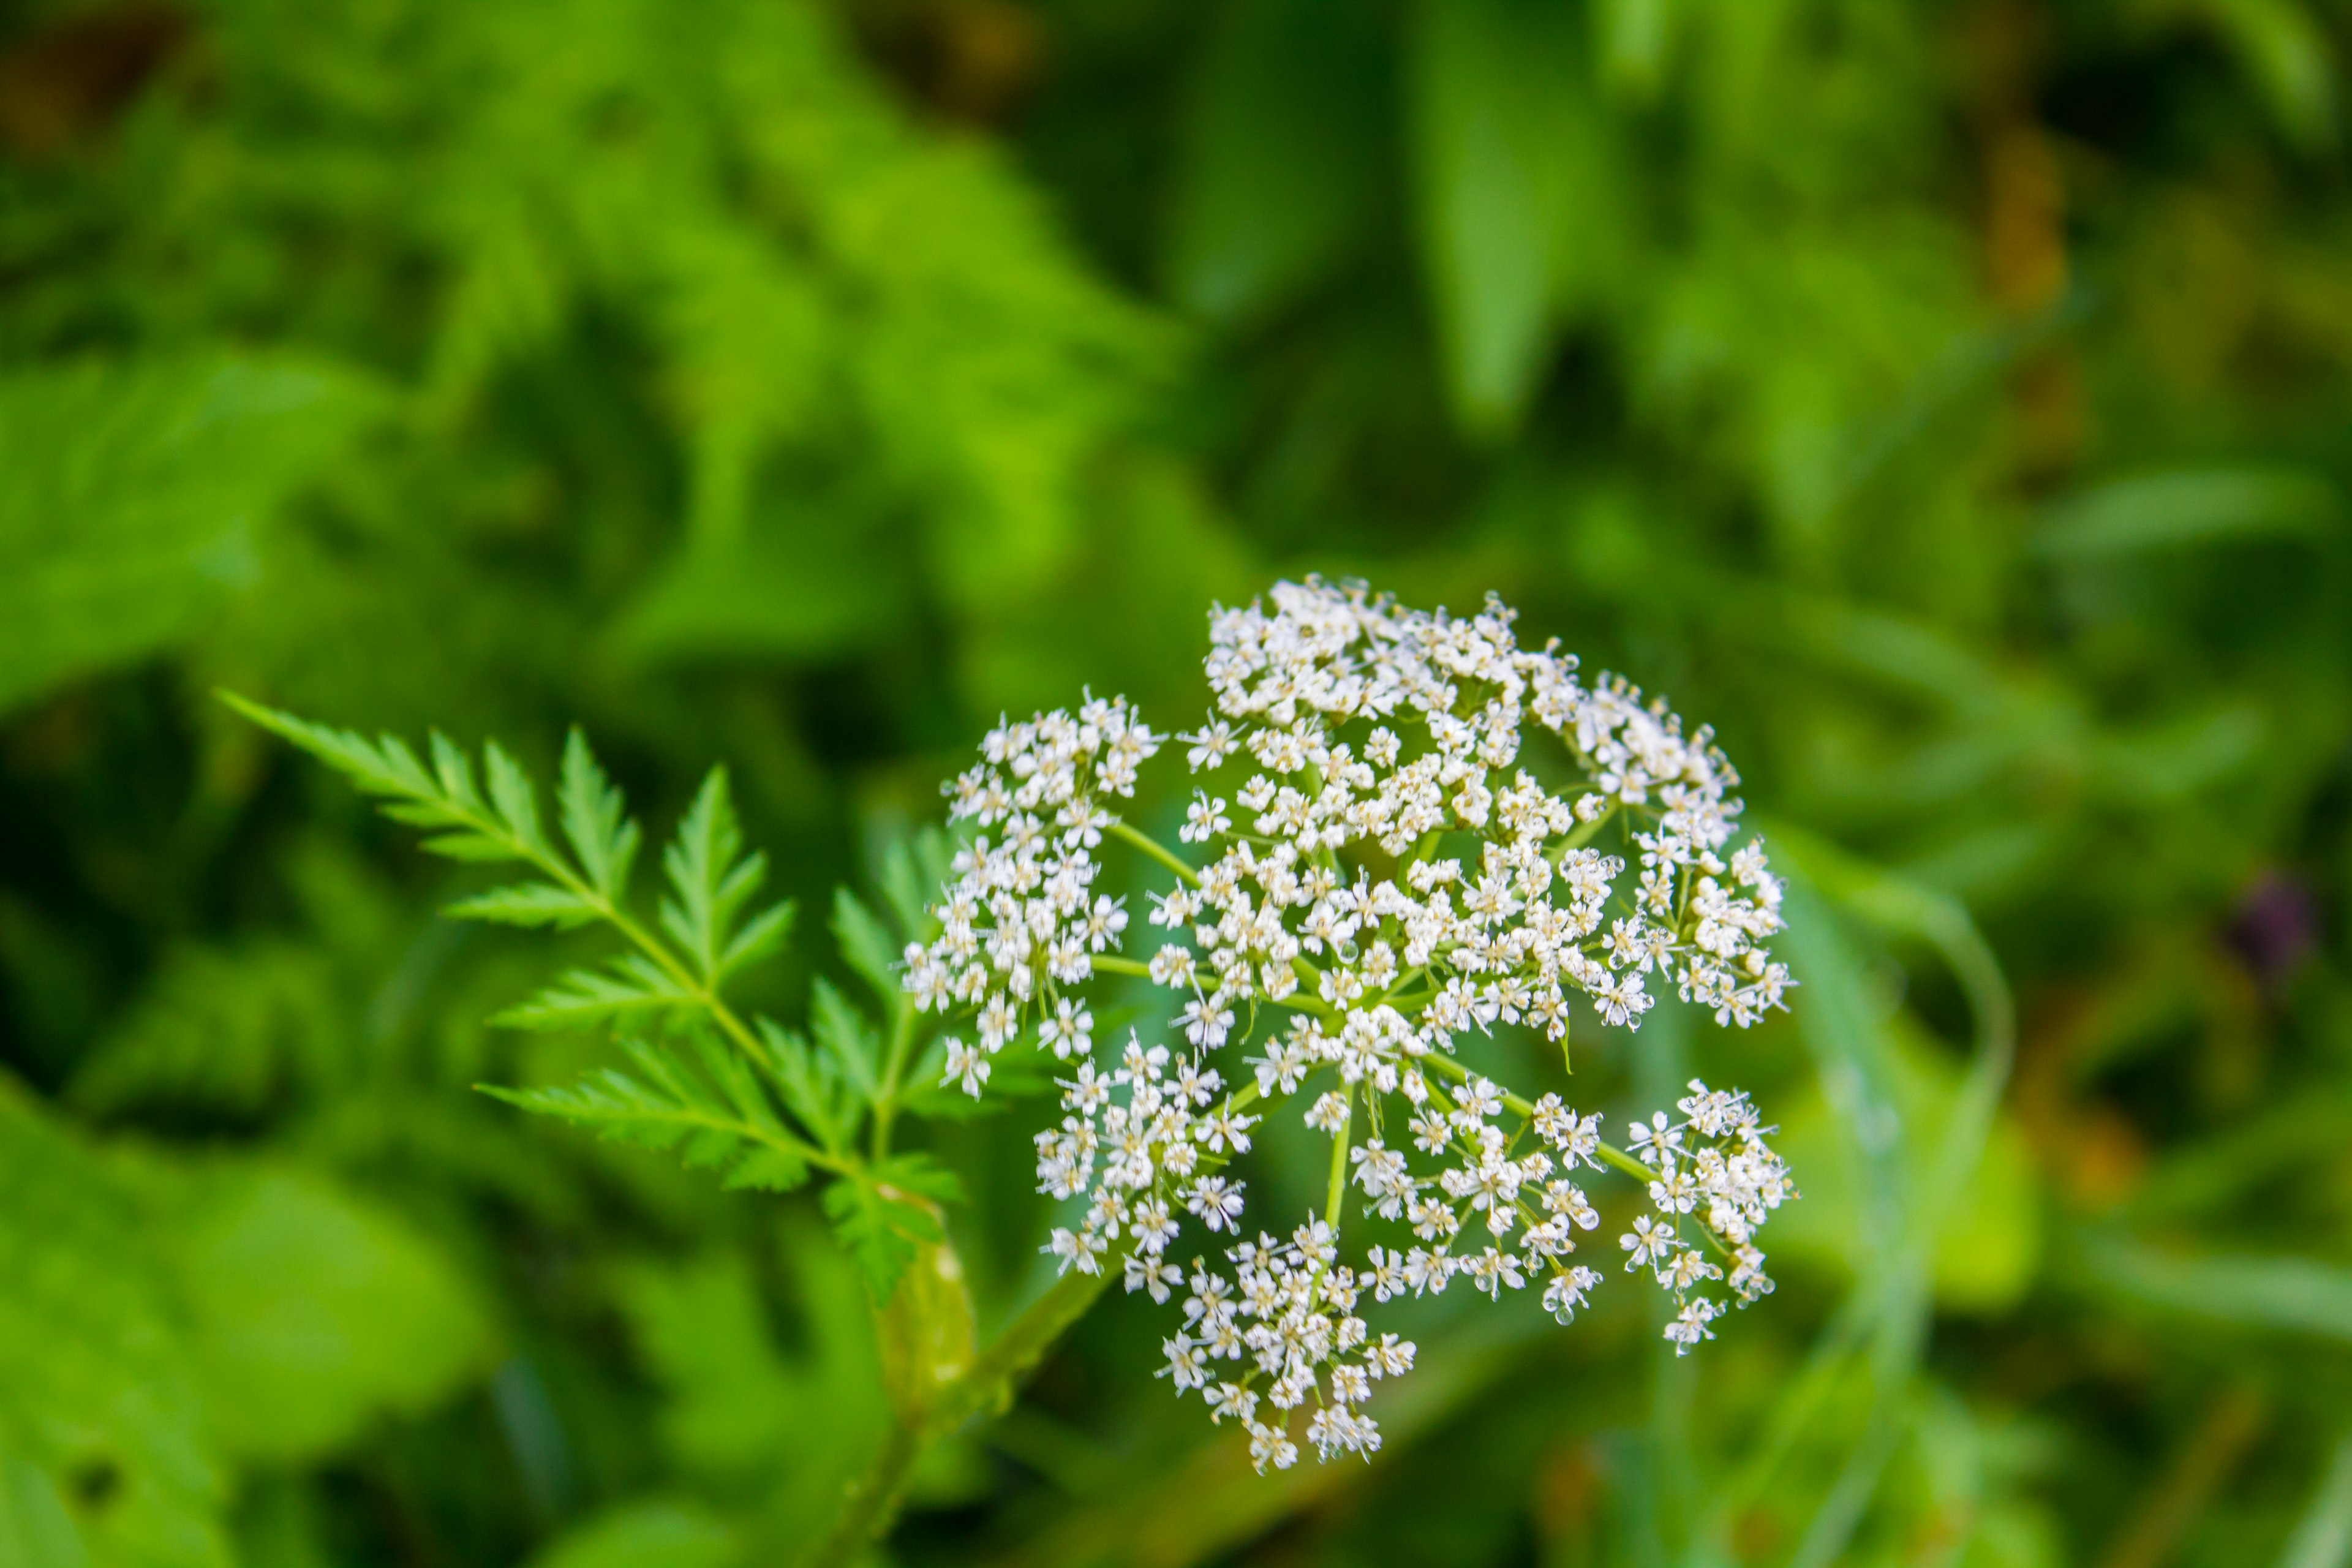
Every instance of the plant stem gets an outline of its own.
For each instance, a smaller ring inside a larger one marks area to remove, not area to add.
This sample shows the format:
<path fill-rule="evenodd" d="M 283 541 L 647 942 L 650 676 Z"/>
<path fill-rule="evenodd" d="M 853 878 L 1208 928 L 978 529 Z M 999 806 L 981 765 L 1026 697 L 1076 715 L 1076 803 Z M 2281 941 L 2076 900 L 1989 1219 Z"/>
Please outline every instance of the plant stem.
<path fill-rule="evenodd" d="M 973 1415 L 1007 1406 L 1019 1383 L 1052 1346 L 1053 1342 L 1091 1307 L 1123 1263 L 1123 1257 L 1114 1253 L 1101 1259 L 1099 1272 L 1090 1275 L 1071 1268 L 997 1336 L 962 1376 L 948 1386 L 931 1410 L 926 1427 L 934 1436 L 944 1435 Z"/>
<path fill-rule="evenodd" d="M 875 1104 L 871 1148 L 873 1159 L 877 1164 L 887 1156 L 892 1124 L 898 1109 L 898 1092 L 915 1033 L 916 1010 L 903 992 L 894 1003 L 893 1032 L 886 1056 L 885 1066 Z"/>
<path fill-rule="evenodd" d="M 927 1445 L 926 1435 L 894 1416 L 886 1433 L 883 1445 L 865 1475 L 853 1484 L 834 1526 L 807 1560 L 811 1568 L 843 1568 L 857 1560 L 890 1526 L 912 1467 Z"/>
<path fill-rule="evenodd" d="M 1123 1263 L 1115 1253 L 1102 1259 L 1099 1272 L 1090 1275 L 1070 1270 L 1003 1331 L 961 1376 L 940 1390 L 934 1403 L 913 1422 L 894 1416 L 881 1448 L 863 1476 L 852 1487 L 834 1527 L 807 1561 L 808 1568 L 845 1568 L 889 1529 L 913 1467 L 930 1445 L 973 1417 L 1006 1408 L 1021 1381 L 1059 1337 L 1090 1308 Z"/>
<path fill-rule="evenodd" d="M 1195 870 L 1160 843 L 1120 820 L 1110 824 L 1107 831 L 1112 836 L 1122 839 L 1175 872 L 1183 882 L 1190 886 L 1198 887 L 1201 879 Z"/>
<path fill-rule="evenodd" d="M 1351 1141 L 1352 1093 L 1349 1089 L 1349 1114 L 1343 1117 L 1341 1126 L 1335 1132 L 1324 1219 L 1336 1235 L 1345 1197 L 1348 1156 Z"/>

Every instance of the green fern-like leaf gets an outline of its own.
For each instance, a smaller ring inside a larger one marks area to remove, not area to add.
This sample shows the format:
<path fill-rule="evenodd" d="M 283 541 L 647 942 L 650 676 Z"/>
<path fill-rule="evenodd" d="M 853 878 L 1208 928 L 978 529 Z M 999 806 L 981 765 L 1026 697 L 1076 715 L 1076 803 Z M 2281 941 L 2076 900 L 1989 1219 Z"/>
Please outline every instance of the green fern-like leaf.
<path fill-rule="evenodd" d="M 845 887 L 835 890 L 831 928 L 844 959 L 872 987 L 886 1008 L 897 1006 L 902 996 L 898 972 L 898 951 L 888 930 L 878 917 Z"/>
<path fill-rule="evenodd" d="M 793 910 L 788 902 L 769 907 L 738 930 L 736 917 L 766 879 L 766 858 L 758 852 L 745 855 L 723 768 L 712 769 L 663 858 L 672 895 L 663 900 L 659 912 L 664 929 L 686 952 L 705 985 L 715 986 L 728 974 L 779 949 L 789 930 Z"/>
<path fill-rule="evenodd" d="M 835 1182 L 824 1191 L 824 1205 L 839 1238 L 856 1259 L 877 1300 L 891 1298 L 919 1245 L 939 1241 L 942 1233 L 937 1215 L 938 1204 L 962 1200 L 963 1191 L 954 1175 L 927 1155 L 908 1152 L 880 1162 L 855 1178 Z"/>
<path fill-rule="evenodd" d="M 536 1030 L 583 1028 L 665 1010 L 699 1008 L 703 998 L 681 987 L 659 967 L 642 955 L 633 954 L 614 960 L 601 968 L 575 968 L 527 1001 L 497 1015 L 493 1021 L 509 1026 Z"/>
<path fill-rule="evenodd" d="M 547 882 L 530 882 L 501 888 L 457 900 L 444 910 L 453 917 L 527 927 L 548 926 L 568 929 L 589 923 L 602 917 L 602 911 L 567 889 Z"/>
<path fill-rule="evenodd" d="M 581 730 L 574 728 L 567 739 L 558 795 L 562 823 L 565 837 L 590 881 L 607 900 L 618 902 L 625 891 L 641 837 L 636 824 L 626 816 L 625 802 L 594 758 Z"/>
<path fill-rule="evenodd" d="M 811 1173 L 808 1148 L 784 1127 L 741 1059 L 713 1044 L 698 1042 L 699 1072 L 673 1049 L 641 1039 L 623 1039 L 622 1047 L 636 1071 L 600 1068 L 568 1086 L 529 1089 L 478 1086 L 483 1092 L 526 1110 L 554 1117 L 593 1131 L 605 1141 L 679 1153 L 688 1167 L 723 1169 L 727 1186 L 783 1191 L 803 1184 Z"/>
<path fill-rule="evenodd" d="M 841 1077 L 868 1103 L 878 1094 L 882 1041 L 877 1030 L 832 984 L 820 978 L 812 988 L 811 1025 L 814 1037 L 827 1058 L 837 1066 Z"/>

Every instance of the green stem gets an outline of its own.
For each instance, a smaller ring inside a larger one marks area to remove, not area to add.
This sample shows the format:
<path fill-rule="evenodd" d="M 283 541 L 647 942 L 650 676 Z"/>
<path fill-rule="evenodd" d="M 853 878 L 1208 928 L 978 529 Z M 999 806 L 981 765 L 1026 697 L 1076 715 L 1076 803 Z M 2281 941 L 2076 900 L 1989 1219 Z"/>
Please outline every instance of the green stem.
<path fill-rule="evenodd" d="M 1343 1117 L 1341 1127 L 1335 1132 L 1324 1219 L 1337 1236 L 1345 1197 L 1348 1157 L 1351 1142 L 1352 1112 L 1352 1088 L 1349 1091 L 1349 1113 Z"/>
<path fill-rule="evenodd" d="M 921 1432 L 893 1417 L 886 1433 L 883 1446 L 865 1475 L 852 1484 L 832 1529 L 807 1560 L 811 1568 L 846 1568 L 887 1531 L 895 1517 L 908 1475 L 929 1441 Z"/>
<path fill-rule="evenodd" d="M 875 1102 L 871 1156 L 877 1164 L 887 1156 L 892 1124 L 898 1109 L 898 1091 L 916 1030 L 916 1010 L 903 994 L 895 1001 L 893 1031 L 886 1057 L 884 1070 Z"/>
<path fill-rule="evenodd" d="M 1090 969 L 1097 973 L 1108 973 L 1145 978 L 1150 978 L 1150 966 L 1144 963 L 1113 955 L 1096 955 L 1090 958 Z"/>
<path fill-rule="evenodd" d="M 931 1436 L 944 1436 L 974 1415 L 998 1412 L 1009 1406 L 1020 1382 L 1040 1362 L 1054 1342 L 1088 1310 L 1123 1268 L 1123 1255 L 1115 1252 L 1099 1260 L 1099 1272 L 1090 1275 L 1071 1268 L 999 1334 L 965 1373 L 942 1391 L 925 1425 Z"/>
<path fill-rule="evenodd" d="M 1005 1328 L 964 1373 L 943 1389 L 917 1422 L 893 1418 L 882 1447 L 864 1474 L 851 1488 L 832 1530 L 806 1561 L 808 1568 L 847 1568 L 890 1529 L 913 1468 L 930 1445 L 977 1415 L 999 1413 L 1009 1405 L 1020 1382 L 1066 1330 L 1090 1308 L 1120 1268 L 1123 1258 L 1116 1253 L 1102 1259 L 1102 1270 L 1091 1276 L 1072 1269 Z"/>
<path fill-rule="evenodd" d="M 1123 821 L 1109 824 L 1108 831 L 1111 836 L 1120 838 L 1172 870 L 1189 886 L 1198 887 L 1201 879 L 1195 870 L 1164 847 Z"/>
<path fill-rule="evenodd" d="M 1620 807 L 1613 802 L 1609 808 L 1588 823 L 1582 824 L 1559 840 L 1559 851 L 1562 853 L 1587 846 L 1616 815 Z"/>

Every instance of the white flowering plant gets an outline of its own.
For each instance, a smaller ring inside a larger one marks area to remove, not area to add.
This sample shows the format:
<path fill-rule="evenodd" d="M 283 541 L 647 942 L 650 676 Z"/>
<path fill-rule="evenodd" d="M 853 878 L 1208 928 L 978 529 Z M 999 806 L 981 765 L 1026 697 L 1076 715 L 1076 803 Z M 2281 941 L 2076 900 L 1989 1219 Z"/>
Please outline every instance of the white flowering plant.
<path fill-rule="evenodd" d="M 1276 585 L 1264 604 L 1214 613 L 1206 670 L 1216 710 L 1196 731 L 1163 736 L 1122 700 L 1103 698 L 990 731 L 979 763 L 948 786 L 953 817 L 976 828 L 934 910 L 940 934 L 906 950 L 905 984 L 922 1009 L 955 1017 L 944 1072 L 967 1095 L 984 1093 L 997 1052 L 1030 1037 L 1066 1063 L 1060 1122 L 1035 1137 L 1040 1188 L 1079 1210 L 1046 1244 L 1067 1272 L 1112 1275 L 1160 1303 L 1182 1298 L 1162 1375 L 1246 1429 L 1260 1470 L 1297 1461 L 1291 1411 L 1312 1405 L 1302 1436 L 1323 1458 L 1377 1449 L 1381 1431 L 1363 1407 L 1373 1385 L 1410 1369 L 1416 1347 L 1370 1326 L 1359 1309 L 1463 1281 L 1490 1297 L 1538 1286 L 1544 1308 L 1567 1322 L 1603 1278 L 1575 1255 L 1600 1216 L 1579 1180 L 1612 1168 L 1642 1182 L 1652 1207 L 1619 1239 L 1627 1268 L 1651 1275 L 1676 1301 L 1664 1336 L 1687 1352 L 1727 1309 L 1771 1290 L 1757 1233 L 1795 1189 L 1749 1100 L 1700 1084 L 1614 1146 L 1555 1092 L 1528 1100 L 1458 1060 L 1457 1044 L 1499 1024 L 1528 1026 L 1566 1048 L 1575 997 L 1610 1026 L 1636 1028 L 1661 985 L 1740 1028 L 1782 1005 L 1791 981 L 1763 944 L 1780 926 L 1780 891 L 1758 842 L 1738 843 L 1737 776 L 1713 742 L 1619 679 L 1580 684 L 1571 655 L 1519 647 L 1501 602 L 1459 618 L 1312 579 Z M 1322 1212 L 1258 1220 L 1232 1166 L 1264 1117 L 1294 1113 L 1331 1142 L 1328 1197 Z M 1142 977 L 1179 999 L 1164 1043 L 1130 1035 L 1108 1064 L 1096 1061 L 1088 984 L 1102 976 Z M 1195 860 L 1149 838 L 1118 815 L 1148 764 L 1174 741 L 1198 784 L 1179 836 Z M 1105 840 L 1124 841 L 1172 877 L 1133 938 L 1123 902 L 1097 889 Z M 1354 1244 L 1344 1223 L 1350 1193 L 1367 1216 L 1410 1232 L 1399 1246 Z"/>
<path fill-rule="evenodd" d="M 1417 1347 L 1362 1314 L 1405 1293 L 1534 1291 L 1566 1323 L 1604 1278 L 1577 1254 L 1601 1215 L 1580 1182 L 1613 1171 L 1638 1181 L 1649 1206 L 1618 1239 L 1625 1264 L 1673 1295 L 1665 1338 L 1683 1354 L 1771 1288 L 1758 1233 L 1795 1188 L 1750 1100 L 1699 1083 L 1614 1143 L 1556 1092 L 1526 1099 L 1461 1058 L 1470 1037 L 1517 1025 L 1566 1047 L 1578 998 L 1607 1026 L 1634 1030 L 1664 988 L 1742 1029 L 1780 1005 L 1792 982 L 1764 944 L 1780 927 L 1780 886 L 1738 824 L 1737 776 L 1711 740 L 1615 678 L 1587 686 L 1558 647 L 1521 648 L 1500 602 L 1460 618 L 1310 578 L 1213 616 L 1206 670 L 1216 710 L 1189 733 L 1159 732 L 1124 699 L 1100 698 L 990 731 L 977 763 L 946 786 L 960 842 L 930 830 L 890 852 L 881 911 L 840 889 L 830 923 L 842 960 L 871 990 L 864 1005 L 817 981 L 805 1031 L 738 1006 L 731 987 L 785 946 L 792 905 L 755 906 L 767 863 L 744 847 L 722 773 L 714 769 L 661 857 L 666 891 L 648 921 L 632 904 L 640 828 L 577 731 L 563 752 L 551 832 L 527 773 L 494 743 L 475 762 L 436 733 L 425 753 L 226 698 L 241 712 L 331 764 L 452 859 L 522 867 L 525 879 L 460 900 L 450 913 L 495 924 L 607 930 L 624 951 L 565 973 L 499 1019 L 524 1029 L 608 1029 L 627 1061 L 566 1086 L 488 1091 L 621 1142 L 675 1152 L 738 1186 L 782 1192 L 812 1182 L 871 1289 L 893 1427 L 814 1561 L 849 1563 L 885 1528 L 925 1447 L 1010 1398 L 1019 1380 L 1113 1279 L 1178 1313 L 1160 1375 L 1243 1427 L 1260 1471 L 1381 1447 L 1372 1389 L 1412 1370 Z M 907 1121 L 969 1114 L 1015 1087 L 1060 1091 L 1060 1120 L 1034 1135 L 1038 1186 L 1071 1212 L 1045 1242 L 1062 1277 L 984 1347 L 943 1217 L 963 1187 L 931 1154 L 897 1146 Z M 1318 1212 L 1260 1215 L 1239 1167 L 1267 1117 L 1293 1115 L 1329 1144 L 1327 1199 Z M 1194 790 L 1173 850 L 1122 817 L 1150 764 L 1181 742 Z M 1107 982 L 1169 992 L 1165 1038 L 1097 1041 L 1093 988 Z M 1166 878 L 1141 922 L 1098 881 L 1113 842 Z"/>

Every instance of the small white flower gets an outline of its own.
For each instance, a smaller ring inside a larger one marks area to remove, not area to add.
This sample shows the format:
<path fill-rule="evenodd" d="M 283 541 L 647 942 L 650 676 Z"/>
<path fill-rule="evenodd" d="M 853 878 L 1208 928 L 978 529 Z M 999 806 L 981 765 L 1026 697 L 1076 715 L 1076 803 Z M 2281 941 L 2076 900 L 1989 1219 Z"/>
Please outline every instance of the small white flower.
<path fill-rule="evenodd" d="M 1554 1275 L 1547 1284 L 1543 1302 L 1543 1308 L 1563 1324 L 1570 1322 L 1576 1310 L 1585 1306 L 1588 1293 L 1601 1282 L 1601 1276 L 1589 1268 L 1580 1266 Z"/>
<path fill-rule="evenodd" d="M 1630 1253 L 1627 1264 L 1628 1271 L 1664 1261 L 1681 1245 L 1668 1227 L 1662 1226 L 1646 1215 L 1639 1215 L 1633 1221 L 1633 1230 L 1620 1237 L 1620 1246 Z"/>
<path fill-rule="evenodd" d="M 1091 1048 L 1092 1014 L 1080 1005 L 1064 997 L 1056 1003 L 1055 1014 L 1040 1021 L 1039 1035 L 1041 1042 L 1053 1051 L 1057 1059 L 1065 1060 L 1086 1055 Z"/>
<path fill-rule="evenodd" d="M 951 1037 L 945 1040 L 945 1065 L 942 1085 L 960 1082 L 964 1092 L 976 1100 L 991 1073 L 991 1065 L 986 1055 L 971 1047 L 959 1039 Z"/>
<path fill-rule="evenodd" d="M 1349 1099 L 1346 1095 L 1337 1092 L 1326 1092 L 1308 1109 L 1305 1120 L 1308 1127 L 1335 1136 L 1346 1127 L 1349 1119 Z"/>

